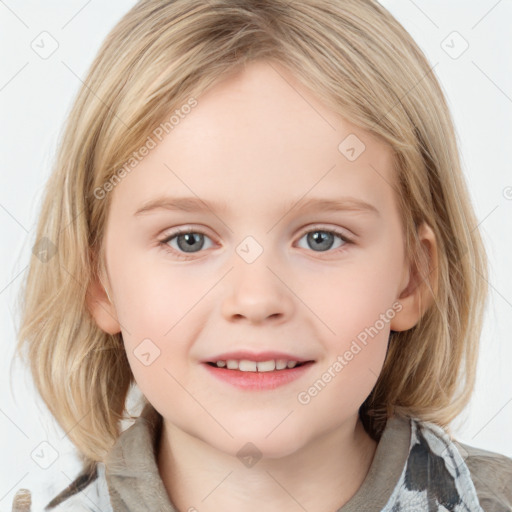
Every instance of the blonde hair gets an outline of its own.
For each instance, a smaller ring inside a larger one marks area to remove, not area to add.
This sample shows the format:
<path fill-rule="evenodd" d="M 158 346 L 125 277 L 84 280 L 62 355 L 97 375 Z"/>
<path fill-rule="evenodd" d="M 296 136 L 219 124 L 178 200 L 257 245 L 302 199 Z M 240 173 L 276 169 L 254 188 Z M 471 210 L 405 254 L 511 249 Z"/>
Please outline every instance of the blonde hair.
<path fill-rule="evenodd" d="M 46 405 L 81 454 L 85 468 L 103 459 L 120 433 L 120 420 L 125 419 L 127 393 L 134 381 L 123 346 L 121 333 L 110 335 L 99 329 L 86 306 L 86 293 L 91 280 L 104 274 L 103 236 L 112 194 L 98 200 L 96 191 L 115 178 L 134 151 L 144 145 L 149 134 L 176 109 L 211 88 L 220 79 L 255 60 L 273 61 L 288 68 L 303 84 L 335 112 L 389 144 L 395 153 L 397 198 L 403 223 L 406 253 L 419 269 L 429 268 L 424 247 L 418 242 L 417 227 L 424 221 L 432 228 L 438 243 L 438 268 L 430 268 L 421 276 L 429 284 L 430 274 L 436 272 L 435 300 L 415 327 L 403 332 L 391 332 L 387 357 L 374 389 L 360 409 L 361 418 L 374 439 L 378 439 L 388 417 L 395 413 L 431 421 L 445 428 L 465 408 L 474 387 L 479 340 L 486 297 L 487 260 L 461 169 L 453 124 L 441 89 L 427 60 L 406 30 L 375 0 L 209 0 L 150 0 L 137 3 L 109 33 L 92 65 L 67 120 L 55 167 L 47 184 L 37 230 L 37 242 L 50 249 L 43 258 L 33 255 L 22 293 L 22 314 L 17 351 L 20 358 L 24 348 L 36 386 Z"/>

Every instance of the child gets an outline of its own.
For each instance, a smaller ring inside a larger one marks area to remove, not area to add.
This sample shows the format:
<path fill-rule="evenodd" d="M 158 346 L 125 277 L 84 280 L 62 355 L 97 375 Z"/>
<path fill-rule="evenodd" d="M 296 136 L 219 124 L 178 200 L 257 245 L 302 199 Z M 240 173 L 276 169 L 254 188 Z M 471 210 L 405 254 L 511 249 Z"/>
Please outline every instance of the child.
<path fill-rule="evenodd" d="M 399 23 L 374 0 L 168 1 L 147 0 L 134 6 L 107 37 L 70 114 L 55 170 L 49 182 L 36 237 L 46 256 L 31 258 L 18 350 L 25 348 L 39 393 L 83 458 L 83 473 L 44 510 L 159 511 L 357 511 L 504 511 L 512 508 L 512 459 L 455 442 L 448 425 L 465 408 L 473 389 L 486 290 L 487 261 L 461 170 L 451 118 L 438 82 L 423 54 Z M 145 407 L 133 425 L 121 432 L 131 385 L 141 390 Z"/>

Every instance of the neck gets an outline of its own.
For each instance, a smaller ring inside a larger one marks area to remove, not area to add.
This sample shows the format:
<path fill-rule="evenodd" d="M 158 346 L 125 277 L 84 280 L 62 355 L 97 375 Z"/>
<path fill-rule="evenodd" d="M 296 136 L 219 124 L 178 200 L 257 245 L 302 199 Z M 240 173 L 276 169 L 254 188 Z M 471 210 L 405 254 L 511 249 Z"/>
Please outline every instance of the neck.
<path fill-rule="evenodd" d="M 222 452 L 168 423 L 164 419 L 158 451 L 158 462 L 159 472 L 170 499 L 177 510 L 211 512 L 222 510 L 229 512 L 243 510 L 247 512 L 260 512 L 263 505 L 266 512 L 289 510 L 307 510 L 311 512 L 323 512 L 340 508 L 356 493 L 366 477 L 378 444 L 367 434 L 357 414 L 337 429 L 323 434 L 289 455 L 279 458 L 266 458 L 265 454 L 253 465 L 243 465 L 238 457 Z"/>

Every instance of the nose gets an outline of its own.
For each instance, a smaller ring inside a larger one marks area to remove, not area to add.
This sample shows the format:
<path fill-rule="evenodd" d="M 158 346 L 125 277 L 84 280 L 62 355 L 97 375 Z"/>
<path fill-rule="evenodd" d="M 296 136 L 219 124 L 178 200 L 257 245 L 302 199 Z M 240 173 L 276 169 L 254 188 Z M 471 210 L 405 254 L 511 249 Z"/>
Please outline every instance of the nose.
<path fill-rule="evenodd" d="M 292 283 L 287 283 L 287 279 L 268 265 L 268 261 L 262 257 L 250 264 L 243 261 L 238 261 L 227 279 L 227 290 L 222 306 L 222 314 L 228 321 L 245 322 L 256 324 L 268 321 L 275 323 L 282 323 L 290 319 L 294 310 Z"/>

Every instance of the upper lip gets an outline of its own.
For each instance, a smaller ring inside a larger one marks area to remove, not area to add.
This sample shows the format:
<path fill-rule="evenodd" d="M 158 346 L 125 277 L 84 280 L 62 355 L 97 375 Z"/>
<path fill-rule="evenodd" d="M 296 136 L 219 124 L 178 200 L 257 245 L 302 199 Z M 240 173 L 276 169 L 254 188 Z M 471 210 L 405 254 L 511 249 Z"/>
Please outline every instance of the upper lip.
<path fill-rule="evenodd" d="M 214 356 L 203 361 L 204 362 L 212 362 L 232 360 L 248 360 L 258 362 L 273 360 L 281 360 L 303 362 L 312 361 L 312 359 L 304 358 L 287 353 L 281 352 L 270 351 L 258 352 L 258 353 L 240 350 L 241 351 L 227 352 Z"/>

